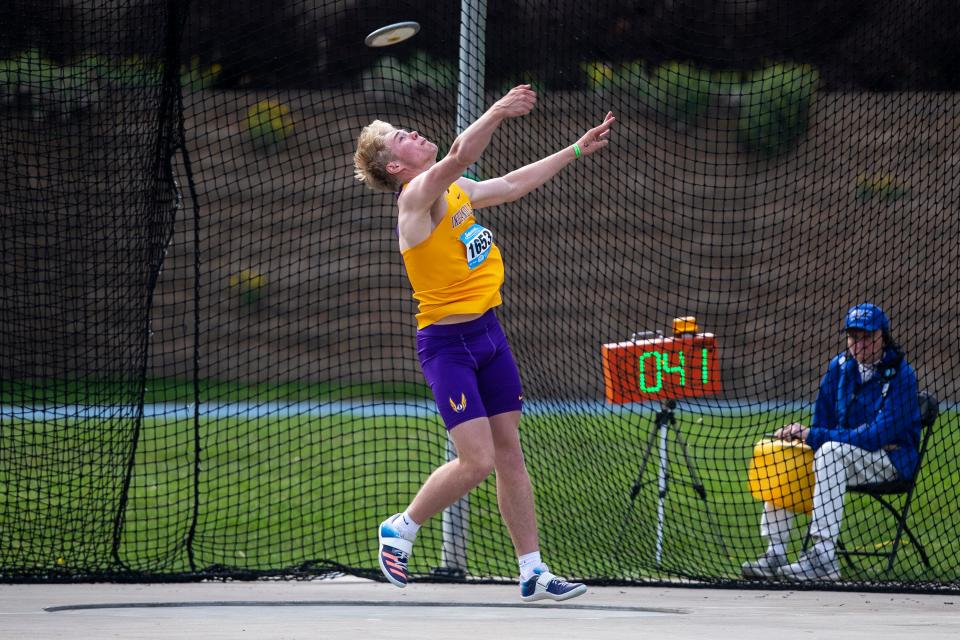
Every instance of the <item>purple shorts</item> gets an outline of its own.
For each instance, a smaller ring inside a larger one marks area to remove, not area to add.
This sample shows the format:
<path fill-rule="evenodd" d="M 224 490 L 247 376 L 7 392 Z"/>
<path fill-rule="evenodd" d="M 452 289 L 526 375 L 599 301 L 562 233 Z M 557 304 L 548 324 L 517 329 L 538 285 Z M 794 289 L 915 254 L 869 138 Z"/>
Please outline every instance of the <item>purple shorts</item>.
<path fill-rule="evenodd" d="M 430 325 L 417 332 L 418 355 L 424 375 L 433 392 L 438 409 L 448 430 L 469 419 L 492 416 L 522 409 L 523 392 L 517 367 L 503 331 L 492 308 L 479 318 L 468 322 L 448 325 Z"/>

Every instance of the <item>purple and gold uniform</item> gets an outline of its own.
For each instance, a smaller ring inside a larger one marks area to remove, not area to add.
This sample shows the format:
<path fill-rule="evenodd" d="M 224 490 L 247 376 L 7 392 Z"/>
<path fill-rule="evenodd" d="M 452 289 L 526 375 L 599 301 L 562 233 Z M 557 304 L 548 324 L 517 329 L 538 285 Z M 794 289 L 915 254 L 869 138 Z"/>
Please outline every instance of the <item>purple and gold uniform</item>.
<path fill-rule="evenodd" d="M 414 298 L 419 302 L 418 329 L 421 329 L 449 315 L 481 313 L 502 303 L 499 290 L 504 278 L 503 262 L 499 249 L 494 245 L 492 233 L 476 222 L 471 201 L 465 192 L 454 182 L 446 192 L 447 209 L 443 218 L 425 241 L 402 252 L 407 274 L 414 291 Z"/>
<path fill-rule="evenodd" d="M 468 420 L 522 409 L 523 392 L 514 358 L 493 309 L 501 303 L 500 289 L 504 275 L 503 261 L 491 231 L 476 222 L 468 195 L 454 182 L 446 192 L 446 214 L 425 241 L 402 252 L 405 267 L 419 305 L 417 341 L 419 359 L 427 381 L 433 391 L 438 408 L 448 430 Z M 454 324 L 434 324 L 449 315 L 483 313 L 475 320 Z"/>

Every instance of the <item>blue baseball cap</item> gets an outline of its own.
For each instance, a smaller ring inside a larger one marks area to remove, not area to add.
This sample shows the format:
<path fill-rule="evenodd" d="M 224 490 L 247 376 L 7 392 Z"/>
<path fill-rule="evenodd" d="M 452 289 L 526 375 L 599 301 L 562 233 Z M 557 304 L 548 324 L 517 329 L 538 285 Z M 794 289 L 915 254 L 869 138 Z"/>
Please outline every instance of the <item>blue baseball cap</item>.
<path fill-rule="evenodd" d="M 844 325 L 844 331 L 855 329 L 867 331 L 889 330 L 889 323 L 887 317 L 882 310 L 878 306 L 868 303 L 863 303 L 850 308 L 846 314 Z"/>

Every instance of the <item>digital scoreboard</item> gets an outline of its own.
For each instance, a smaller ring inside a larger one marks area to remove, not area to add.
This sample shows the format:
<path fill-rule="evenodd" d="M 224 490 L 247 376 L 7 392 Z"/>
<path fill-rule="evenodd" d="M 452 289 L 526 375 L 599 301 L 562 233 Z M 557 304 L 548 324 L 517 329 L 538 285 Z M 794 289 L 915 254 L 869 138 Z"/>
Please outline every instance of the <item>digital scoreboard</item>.
<path fill-rule="evenodd" d="M 689 398 L 715 395 L 721 392 L 717 346 L 715 335 L 707 333 L 697 333 L 668 337 L 658 337 L 605 344 L 601 348 L 606 400 L 616 404 L 634 402 Z"/>

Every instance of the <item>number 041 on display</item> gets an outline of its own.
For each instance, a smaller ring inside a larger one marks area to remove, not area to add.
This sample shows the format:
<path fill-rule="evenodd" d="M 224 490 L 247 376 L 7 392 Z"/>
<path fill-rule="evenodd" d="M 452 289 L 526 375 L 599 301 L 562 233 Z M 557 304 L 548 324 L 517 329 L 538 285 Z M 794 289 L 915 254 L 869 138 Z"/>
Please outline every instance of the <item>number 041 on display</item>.
<path fill-rule="evenodd" d="M 676 337 L 661 337 L 617 343 L 604 344 L 601 348 L 606 400 L 616 404 L 632 402 L 699 397 L 719 394 L 721 389 L 716 339 L 713 334 L 696 334 Z"/>

